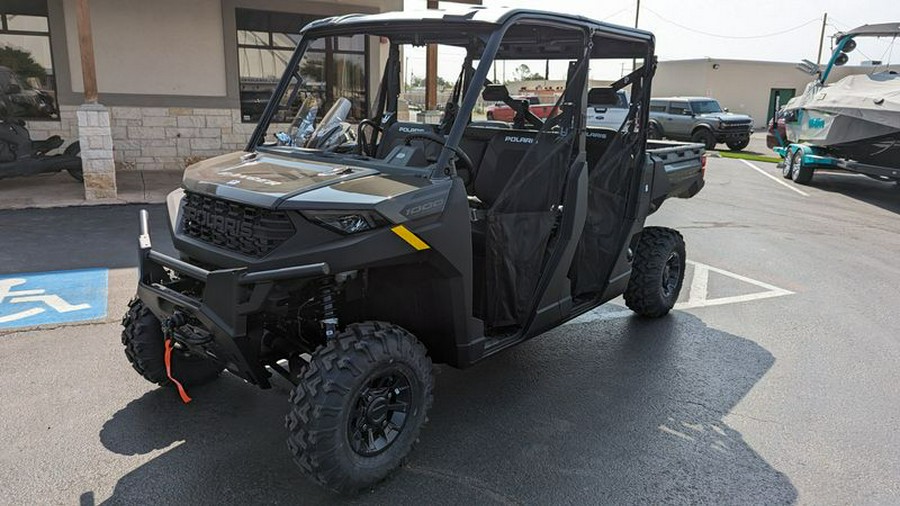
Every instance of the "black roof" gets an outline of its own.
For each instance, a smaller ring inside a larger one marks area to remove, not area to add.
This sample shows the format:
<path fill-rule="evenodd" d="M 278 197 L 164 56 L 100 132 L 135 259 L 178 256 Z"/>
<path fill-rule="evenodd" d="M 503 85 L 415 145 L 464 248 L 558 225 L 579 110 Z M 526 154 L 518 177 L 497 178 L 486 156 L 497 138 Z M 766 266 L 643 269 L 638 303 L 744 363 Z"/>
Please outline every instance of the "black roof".
<path fill-rule="evenodd" d="M 576 15 L 529 9 L 468 6 L 451 10 L 433 10 L 390 12 L 375 14 L 351 14 L 314 21 L 303 28 L 302 32 L 347 33 L 364 33 L 387 37 L 396 43 L 420 45 L 430 43 L 470 47 L 473 40 L 481 40 L 507 23 L 516 22 L 505 35 L 498 58 L 517 59 L 562 59 L 579 57 L 584 51 L 584 40 L 575 29 L 586 29 L 595 32 L 594 53 L 596 58 L 641 58 L 653 50 L 654 34 L 643 30 L 611 24 Z"/>

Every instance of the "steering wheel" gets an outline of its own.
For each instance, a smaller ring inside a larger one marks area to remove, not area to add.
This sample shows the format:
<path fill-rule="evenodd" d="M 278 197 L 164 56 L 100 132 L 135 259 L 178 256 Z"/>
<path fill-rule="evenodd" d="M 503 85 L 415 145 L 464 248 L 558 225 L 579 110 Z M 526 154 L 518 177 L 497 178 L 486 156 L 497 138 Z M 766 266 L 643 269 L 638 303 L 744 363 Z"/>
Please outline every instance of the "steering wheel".
<path fill-rule="evenodd" d="M 457 157 L 457 161 L 461 162 L 462 167 L 457 167 L 457 172 L 464 183 L 468 187 L 475 181 L 477 174 L 477 170 L 471 158 L 463 151 L 457 147 L 452 147 L 451 150 Z M 410 146 L 413 140 L 431 141 L 444 147 L 447 147 L 444 139 L 436 134 L 422 133 L 414 133 L 407 136 L 404 141 L 405 145 Z M 465 177 L 461 171 L 466 173 Z"/>
<path fill-rule="evenodd" d="M 374 157 L 377 149 L 377 143 L 379 135 L 383 133 L 383 128 L 374 121 L 368 118 L 365 118 L 359 122 L 357 129 L 357 136 L 359 144 L 361 150 L 361 154 Z M 370 140 L 364 133 L 364 127 L 368 127 L 367 126 L 372 128 L 373 132 L 372 138 Z"/>

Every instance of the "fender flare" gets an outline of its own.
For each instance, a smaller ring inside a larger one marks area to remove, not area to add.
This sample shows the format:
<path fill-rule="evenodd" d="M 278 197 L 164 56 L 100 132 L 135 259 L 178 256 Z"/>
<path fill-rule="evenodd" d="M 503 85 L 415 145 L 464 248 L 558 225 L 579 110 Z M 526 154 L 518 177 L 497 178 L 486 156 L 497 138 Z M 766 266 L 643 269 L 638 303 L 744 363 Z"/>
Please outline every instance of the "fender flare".
<path fill-rule="evenodd" d="M 696 133 L 701 130 L 707 130 L 715 135 L 715 132 L 713 128 L 709 125 L 705 123 L 702 123 L 692 128 L 691 132 L 691 136 L 692 136 Z"/>

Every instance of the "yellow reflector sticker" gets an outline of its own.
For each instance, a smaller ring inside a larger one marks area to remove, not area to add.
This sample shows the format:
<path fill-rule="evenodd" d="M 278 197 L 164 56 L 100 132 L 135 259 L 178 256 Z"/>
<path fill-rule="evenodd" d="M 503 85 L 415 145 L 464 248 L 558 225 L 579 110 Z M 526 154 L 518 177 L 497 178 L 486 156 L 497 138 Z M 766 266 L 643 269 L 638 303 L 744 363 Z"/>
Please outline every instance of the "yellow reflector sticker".
<path fill-rule="evenodd" d="M 428 249 L 431 247 L 403 225 L 397 225 L 391 229 L 393 232 L 417 250 L 423 250 Z"/>

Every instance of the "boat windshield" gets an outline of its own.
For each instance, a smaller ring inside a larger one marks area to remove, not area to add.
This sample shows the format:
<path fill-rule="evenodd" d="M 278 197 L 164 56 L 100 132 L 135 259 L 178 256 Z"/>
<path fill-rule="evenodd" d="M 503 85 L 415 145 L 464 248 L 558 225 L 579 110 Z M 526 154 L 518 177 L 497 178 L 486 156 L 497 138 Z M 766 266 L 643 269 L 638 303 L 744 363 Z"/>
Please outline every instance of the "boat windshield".
<path fill-rule="evenodd" d="M 692 101 L 691 104 L 692 109 L 695 114 L 701 114 L 718 113 L 723 111 L 720 105 L 717 101 L 713 100 L 702 100 L 700 101 Z"/>

